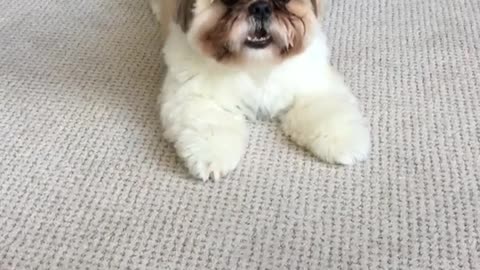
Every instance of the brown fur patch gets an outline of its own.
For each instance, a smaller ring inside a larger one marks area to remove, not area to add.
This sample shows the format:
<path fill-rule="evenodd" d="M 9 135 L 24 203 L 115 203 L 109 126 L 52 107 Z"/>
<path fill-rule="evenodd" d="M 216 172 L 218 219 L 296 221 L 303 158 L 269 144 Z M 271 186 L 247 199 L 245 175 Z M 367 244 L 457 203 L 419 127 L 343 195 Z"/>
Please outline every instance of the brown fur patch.
<path fill-rule="evenodd" d="M 241 63 L 249 59 L 243 59 L 248 55 L 247 51 L 250 50 L 245 44 L 247 33 L 251 33 L 253 28 L 248 9 L 249 5 L 259 0 L 239 0 L 231 6 L 226 5 L 220 0 L 216 0 L 211 5 L 203 16 L 202 23 L 195 26 L 195 36 L 202 51 L 222 63 Z M 317 22 L 316 17 L 320 9 L 318 3 L 325 0 L 291 0 L 286 3 L 279 0 L 264 0 L 270 2 L 273 12 L 270 22 L 266 28 L 273 37 L 273 43 L 266 50 L 270 50 L 276 59 L 269 59 L 276 61 L 301 53 L 306 47 L 312 38 L 314 26 Z M 193 0 L 179 0 L 182 1 L 195 1 Z M 242 35 L 237 34 L 242 31 Z"/>

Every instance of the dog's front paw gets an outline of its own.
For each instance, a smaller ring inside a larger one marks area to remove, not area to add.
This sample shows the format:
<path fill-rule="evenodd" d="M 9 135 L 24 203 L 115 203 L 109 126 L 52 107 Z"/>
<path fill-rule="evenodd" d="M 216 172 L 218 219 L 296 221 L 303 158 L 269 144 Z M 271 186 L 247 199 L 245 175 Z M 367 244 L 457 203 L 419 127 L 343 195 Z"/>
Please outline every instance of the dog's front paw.
<path fill-rule="evenodd" d="M 219 180 L 235 169 L 242 157 L 246 143 L 246 137 L 242 132 L 225 130 L 211 131 L 210 135 L 197 133 L 187 135 L 177 141 L 176 146 L 178 153 L 183 159 L 190 173 L 195 177 L 204 181 L 211 180 Z"/>
<path fill-rule="evenodd" d="M 366 123 L 354 102 L 350 102 L 344 98 L 323 98 L 295 106 L 286 114 L 282 122 L 282 126 L 285 132 L 298 144 L 306 148 L 319 158 L 327 162 L 346 165 L 365 160 L 369 154 L 370 146 L 370 135 Z"/>
<path fill-rule="evenodd" d="M 241 155 L 237 155 L 224 150 L 219 147 L 214 146 L 210 149 L 203 153 L 193 153 L 185 159 L 185 163 L 191 174 L 195 177 L 200 179 L 204 181 L 211 180 L 215 181 L 220 179 L 225 176 L 229 173 L 234 170 L 240 160 Z"/>
<path fill-rule="evenodd" d="M 319 127 L 313 131 L 316 134 L 306 146 L 311 152 L 323 160 L 327 162 L 345 165 L 350 165 L 356 162 L 365 160 L 368 156 L 370 148 L 370 137 L 368 129 L 362 122 L 358 121 L 356 122 L 337 123 L 329 126 Z"/>

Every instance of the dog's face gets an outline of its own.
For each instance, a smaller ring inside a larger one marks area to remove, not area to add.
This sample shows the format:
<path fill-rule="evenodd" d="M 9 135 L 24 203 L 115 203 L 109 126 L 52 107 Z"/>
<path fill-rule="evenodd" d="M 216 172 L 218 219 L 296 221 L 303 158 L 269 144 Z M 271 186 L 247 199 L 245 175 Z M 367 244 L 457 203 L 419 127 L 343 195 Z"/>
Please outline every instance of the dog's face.
<path fill-rule="evenodd" d="M 232 64 L 243 64 L 253 62 L 274 63 L 300 53 L 309 45 L 316 29 L 324 0 L 177 0 L 177 8 L 176 21 L 187 35 L 191 44 L 202 53 L 221 63 Z"/>

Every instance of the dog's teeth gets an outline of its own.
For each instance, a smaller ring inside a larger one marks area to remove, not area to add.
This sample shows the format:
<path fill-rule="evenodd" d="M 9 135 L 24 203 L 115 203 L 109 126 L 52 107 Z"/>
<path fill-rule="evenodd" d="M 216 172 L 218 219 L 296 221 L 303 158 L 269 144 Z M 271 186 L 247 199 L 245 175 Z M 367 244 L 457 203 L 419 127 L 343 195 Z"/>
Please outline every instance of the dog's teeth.
<path fill-rule="evenodd" d="M 262 42 L 267 40 L 271 37 L 269 36 L 264 36 L 260 37 L 256 36 L 247 36 L 247 40 L 251 42 Z"/>

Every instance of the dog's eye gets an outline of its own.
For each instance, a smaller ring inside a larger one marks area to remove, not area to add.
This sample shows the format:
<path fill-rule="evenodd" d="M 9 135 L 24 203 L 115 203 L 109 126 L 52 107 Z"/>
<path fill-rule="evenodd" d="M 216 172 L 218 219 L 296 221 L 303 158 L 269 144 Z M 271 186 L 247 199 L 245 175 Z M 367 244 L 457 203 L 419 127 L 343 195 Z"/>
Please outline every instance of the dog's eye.
<path fill-rule="evenodd" d="M 237 0 L 222 0 L 222 1 L 226 6 L 230 7 L 234 5 L 235 3 L 236 5 Z"/>

